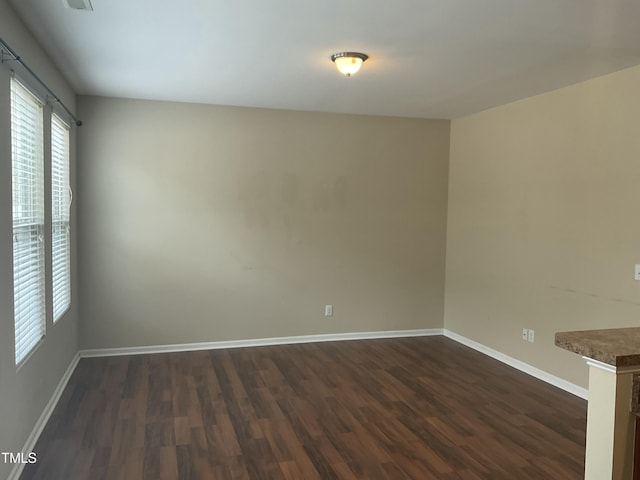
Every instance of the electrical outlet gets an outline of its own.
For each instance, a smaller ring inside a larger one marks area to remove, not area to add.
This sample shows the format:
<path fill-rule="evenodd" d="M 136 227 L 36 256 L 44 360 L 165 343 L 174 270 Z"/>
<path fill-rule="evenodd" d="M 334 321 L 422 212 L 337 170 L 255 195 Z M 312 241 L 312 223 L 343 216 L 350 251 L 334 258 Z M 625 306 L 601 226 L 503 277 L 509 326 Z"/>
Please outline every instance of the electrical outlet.
<path fill-rule="evenodd" d="M 529 332 L 527 328 L 523 328 L 522 333 L 522 340 L 527 341 L 528 339 L 528 334 Z"/>
<path fill-rule="evenodd" d="M 535 339 L 535 333 L 533 329 L 529 329 L 528 332 L 528 339 L 527 337 L 528 342 L 533 343 L 534 343 Z"/>
<path fill-rule="evenodd" d="M 636 280 L 640 280 L 640 264 L 635 264 L 635 270 L 634 279 Z"/>
<path fill-rule="evenodd" d="M 333 315 L 333 306 L 331 305 L 325 305 L 325 316 L 329 317 Z"/>

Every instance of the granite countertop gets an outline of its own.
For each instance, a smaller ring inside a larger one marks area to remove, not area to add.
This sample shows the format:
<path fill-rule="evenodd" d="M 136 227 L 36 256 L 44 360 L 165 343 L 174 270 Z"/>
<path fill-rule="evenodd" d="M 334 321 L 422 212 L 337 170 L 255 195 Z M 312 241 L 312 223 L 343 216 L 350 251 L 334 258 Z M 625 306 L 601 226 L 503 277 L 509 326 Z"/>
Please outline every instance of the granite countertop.
<path fill-rule="evenodd" d="M 555 333 L 555 344 L 559 347 L 581 355 L 616 367 L 633 366 L 640 366 L 640 328 L 619 328 L 613 329 L 561 332 Z"/>

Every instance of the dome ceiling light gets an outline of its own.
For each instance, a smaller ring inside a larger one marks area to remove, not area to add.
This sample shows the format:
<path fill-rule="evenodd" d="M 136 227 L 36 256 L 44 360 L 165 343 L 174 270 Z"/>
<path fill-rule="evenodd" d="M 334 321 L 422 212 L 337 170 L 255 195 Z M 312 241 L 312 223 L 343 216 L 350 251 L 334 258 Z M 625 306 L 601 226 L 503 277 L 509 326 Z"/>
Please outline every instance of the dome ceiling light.
<path fill-rule="evenodd" d="M 348 77 L 357 72 L 358 72 L 363 62 L 369 58 L 367 54 L 356 52 L 342 52 L 334 54 L 330 57 L 340 72 Z"/>
<path fill-rule="evenodd" d="M 94 10 L 90 0 L 62 0 L 63 5 L 67 8 L 77 10 L 92 11 Z"/>

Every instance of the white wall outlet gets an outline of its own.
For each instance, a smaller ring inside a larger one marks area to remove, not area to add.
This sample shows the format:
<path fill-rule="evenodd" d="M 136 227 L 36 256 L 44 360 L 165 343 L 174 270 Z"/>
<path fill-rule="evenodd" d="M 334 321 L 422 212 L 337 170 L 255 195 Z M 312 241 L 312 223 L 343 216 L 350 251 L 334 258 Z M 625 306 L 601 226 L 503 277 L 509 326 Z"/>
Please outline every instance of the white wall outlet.
<path fill-rule="evenodd" d="M 325 305 L 325 316 L 329 317 L 333 315 L 333 306 L 331 305 Z"/>
<path fill-rule="evenodd" d="M 522 333 L 522 340 L 527 341 L 528 339 L 528 330 L 527 328 L 523 328 Z"/>
<path fill-rule="evenodd" d="M 528 332 L 528 339 L 527 337 L 528 342 L 533 343 L 534 343 L 535 339 L 535 333 L 533 329 L 529 329 Z"/>
<path fill-rule="evenodd" d="M 635 264 L 635 272 L 634 279 L 636 280 L 640 280 L 640 264 Z"/>

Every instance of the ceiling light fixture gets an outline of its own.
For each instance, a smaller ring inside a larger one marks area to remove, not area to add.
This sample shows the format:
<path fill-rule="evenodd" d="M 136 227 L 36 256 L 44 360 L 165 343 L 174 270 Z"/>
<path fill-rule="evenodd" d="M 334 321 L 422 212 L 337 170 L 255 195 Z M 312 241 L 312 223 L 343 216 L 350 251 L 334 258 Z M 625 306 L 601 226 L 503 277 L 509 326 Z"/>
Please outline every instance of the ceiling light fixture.
<path fill-rule="evenodd" d="M 93 7 L 90 0 L 62 0 L 63 5 L 67 8 L 78 10 L 93 11 Z"/>
<path fill-rule="evenodd" d="M 342 52 L 334 54 L 330 57 L 339 71 L 348 77 L 357 72 L 358 72 L 363 62 L 369 58 L 367 54 L 355 52 Z"/>

